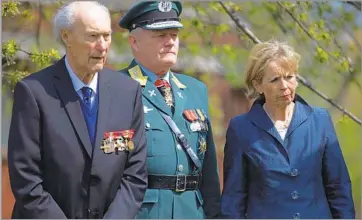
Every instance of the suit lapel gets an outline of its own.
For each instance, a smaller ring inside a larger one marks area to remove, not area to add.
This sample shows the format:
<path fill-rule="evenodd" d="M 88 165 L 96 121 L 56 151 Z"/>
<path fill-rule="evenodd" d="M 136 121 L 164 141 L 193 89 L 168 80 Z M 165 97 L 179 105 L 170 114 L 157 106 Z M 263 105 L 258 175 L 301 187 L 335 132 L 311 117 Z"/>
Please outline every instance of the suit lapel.
<path fill-rule="evenodd" d="M 274 138 L 276 139 L 279 144 L 279 146 L 277 146 L 280 151 L 284 156 L 289 164 L 289 160 L 288 151 L 284 143 L 275 127 L 270 119 L 264 110 L 262 106 L 264 104 L 264 100 L 256 100 L 253 105 L 250 111 L 249 110 L 249 115 L 251 120 L 255 125 L 263 130 L 269 134 Z"/>
<path fill-rule="evenodd" d="M 184 91 L 183 90 L 187 87 L 183 85 L 176 77 L 174 73 L 170 73 L 170 81 L 172 88 L 173 95 L 175 102 L 175 110 L 173 118 L 175 120 L 179 119 L 182 115 L 185 104 L 187 100 L 187 97 Z"/>
<path fill-rule="evenodd" d="M 307 120 L 310 115 L 312 111 L 311 107 L 299 96 L 297 94 L 295 100 L 295 110 L 293 114 L 292 120 L 290 124 L 286 134 L 285 139 L 287 139 L 290 134 Z"/>
<path fill-rule="evenodd" d="M 251 119 L 255 125 L 262 129 L 268 133 L 273 137 L 282 145 L 283 145 L 283 142 L 278 132 L 273 124 L 271 120 L 263 109 L 262 106 L 263 105 L 255 104 L 254 104 L 250 112 Z"/>
<path fill-rule="evenodd" d="M 56 88 L 63 103 L 70 119 L 74 127 L 76 132 L 84 147 L 88 155 L 91 157 L 92 153 L 92 147 L 89 136 L 86 123 L 84 117 L 80 104 L 79 97 L 77 93 L 74 89 L 71 79 L 65 65 L 64 57 L 56 64 L 58 72 L 54 75 L 55 79 L 54 83 Z"/>
<path fill-rule="evenodd" d="M 102 70 L 98 75 L 99 79 L 98 92 L 98 114 L 97 118 L 96 131 L 95 148 L 99 148 L 97 147 L 102 145 L 101 144 L 107 123 L 107 119 L 109 118 L 109 111 L 111 107 L 111 102 L 112 94 L 116 94 L 110 90 L 111 78 L 111 74 L 106 73 L 106 70 Z M 95 149 L 96 151 L 100 151 L 99 149 Z"/>

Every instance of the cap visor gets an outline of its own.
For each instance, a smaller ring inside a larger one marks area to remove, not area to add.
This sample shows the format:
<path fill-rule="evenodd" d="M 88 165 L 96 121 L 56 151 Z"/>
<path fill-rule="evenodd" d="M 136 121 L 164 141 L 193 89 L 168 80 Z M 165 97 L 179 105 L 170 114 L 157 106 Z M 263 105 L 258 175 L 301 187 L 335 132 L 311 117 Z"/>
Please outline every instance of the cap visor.
<path fill-rule="evenodd" d="M 183 28 L 183 25 L 178 21 L 166 21 L 162 22 L 159 22 L 148 25 L 143 26 L 142 28 L 144 29 L 151 30 L 158 30 L 174 28 Z"/>

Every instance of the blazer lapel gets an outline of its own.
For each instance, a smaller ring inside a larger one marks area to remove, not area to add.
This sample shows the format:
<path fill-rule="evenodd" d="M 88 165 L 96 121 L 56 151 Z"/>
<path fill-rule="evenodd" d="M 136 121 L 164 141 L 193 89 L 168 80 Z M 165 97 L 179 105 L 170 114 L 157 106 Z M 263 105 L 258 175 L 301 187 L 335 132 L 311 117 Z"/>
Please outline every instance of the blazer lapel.
<path fill-rule="evenodd" d="M 261 104 L 254 104 L 252 107 L 250 112 L 249 113 L 251 117 L 251 119 L 254 124 L 268 133 L 273 137 L 282 145 L 283 145 L 283 142 L 278 132 L 274 126 L 271 120 L 263 109 Z"/>
<path fill-rule="evenodd" d="M 111 107 L 111 101 L 112 95 L 112 91 L 110 91 L 111 80 L 111 74 L 107 74 L 106 70 L 102 70 L 98 75 L 99 79 L 98 90 L 98 114 L 97 118 L 96 131 L 95 148 L 100 148 L 98 147 L 102 145 L 101 144 L 107 123 L 107 120 L 109 115 L 109 111 Z M 95 149 L 96 151 L 100 151 L 99 149 Z"/>
<path fill-rule="evenodd" d="M 175 102 L 175 110 L 173 118 L 175 120 L 179 119 L 182 115 L 185 104 L 187 100 L 187 97 L 184 91 L 183 90 L 187 87 L 181 83 L 176 77 L 174 73 L 170 73 L 170 82 L 172 87 L 173 95 Z"/>
<path fill-rule="evenodd" d="M 88 155 L 91 157 L 92 153 L 92 147 L 89 136 L 86 124 L 83 113 L 81 108 L 80 103 L 79 97 L 77 93 L 74 89 L 71 79 L 65 65 L 64 57 L 56 64 L 58 72 L 54 74 L 55 79 L 54 84 L 65 107 L 65 108 L 78 136 L 82 143 Z"/>
<path fill-rule="evenodd" d="M 269 134 L 274 138 L 275 138 L 281 147 L 277 146 L 281 151 L 280 151 L 284 156 L 288 162 L 289 164 L 289 160 L 288 151 L 284 143 L 275 127 L 270 119 L 264 110 L 262 106 L 264 104 L 264 100 L 259 99 L 254 102 L 254 103 L 250 111 L 249 112 L 250 120 L 258 127 L 265 131 Z"/>
<path fill-rule="evenodd" d="M 286 134 L 285 139 L 296 129 L 306 121 L 310 115 L 312 111 L 312 109 L 300 96 L 296 95 L 295 102 L 295 110 L 293 114 L 293 117 Z"/>

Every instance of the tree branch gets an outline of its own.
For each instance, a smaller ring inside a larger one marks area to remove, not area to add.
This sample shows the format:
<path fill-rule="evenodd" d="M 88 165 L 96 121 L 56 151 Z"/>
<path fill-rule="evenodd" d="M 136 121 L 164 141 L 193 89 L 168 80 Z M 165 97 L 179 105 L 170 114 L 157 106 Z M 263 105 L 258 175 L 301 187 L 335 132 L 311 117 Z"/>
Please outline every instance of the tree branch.
<path fill-rule="evenodd" d="M 344 3 L 352 5 L 354 7 L 358 10 L 361 11 L 361 2 L 349 1 L 347 1 Z"/>
<path fill-rule="evenodd" d="M 349 72 L 348 76 L 344 77 L 342 85 L 340 88 L 339 93 L 333 98 L 338 102 L 342 102 L 343 99 L 345 94 L 345 90 L 347 89 L 349 84 L 354 80 L 356 76 L 356 72 L 354 71 L 349 71 Z M 334 43 L 341 52 L 343 55 L 343 57 L 347 57 L 343 54 L 346 54 L 346 52 L 342 46 L 339 42 L 336 37 L 333 37 L 333 41 Z M 328 23 L 325 24 L 325 25 L 328 31 L 332 33 L 335 33 L 334 29 L 333 31 L 332 29 Z M 346 58 L 347 61 L 349 66 L 352 66 L 350 59 Z M 316 2 L 315 4 L 317 5 L 320 10 L 321 8 L 321 7 L 320 3 Z M 325 19 L 323 15 L 322 17 L 324 19 Z"/>
<path fill-rule="evenodd" d="M 246 25 L 242 23 L 237 15 L 229 9 L 227 7 L 222 1 L 219 1 L 219 3 L 223 8 L 226 12 L 232 19 L 241 30 L 256 44 L 261 42 L 246 26 Z"/>
<path fill-rule="evenodd" d="M 329 98 L 313 86 L 311 82 L 306 79 L 298 74 L 297 73 L 297 78 L 299 82 L 308 88 L 323 99 L 325 100 L 338 109 L 344 114 L 348 116 L 354 121 L 360 125 L 362 124 L 361 120 L 350 112 Z M 252 31 L 247 28 L 245 24 L 242 24 L 242 23 L 236 14 L 231 10 L 221 1 L 219 1 L 219 3 L 230 17 L 241 30 L 243 32 L 256 44 L 261 43 L 261 42 L 252 32 Z"/>
<path fill-rule="evenodd" d="M 339 62 L 341 62 L 341 60 L 339 60 L 333 55 L 323 46 L 319 43 L 319 41 L 314 38 L 307 29 L 294 15 L 290 10 L 278 1 L 277 4 L 286 11 L 297 24 L 303 31 L 306 35 L 312 39 L 318 46 L 319 47 L 324 51 L 331 57 Z"/>
<path fill-rule="evenodd" d="M 44 15 L 43 10 L 43 6 L 38 1 L 37 5 L 38 3 L 38 20 L 36 30 L 36 39 L 37 47 L 40 48 L 40 34 L 42 22 Z"/>

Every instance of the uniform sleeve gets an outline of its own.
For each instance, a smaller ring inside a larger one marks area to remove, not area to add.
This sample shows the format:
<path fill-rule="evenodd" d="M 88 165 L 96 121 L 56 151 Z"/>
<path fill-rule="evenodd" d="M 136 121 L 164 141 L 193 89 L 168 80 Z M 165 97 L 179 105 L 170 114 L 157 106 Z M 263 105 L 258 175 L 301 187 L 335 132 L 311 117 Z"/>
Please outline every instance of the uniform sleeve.
<path fill-rule="evenodd" d="M 208 123 L 209 128 L 208 132 L 207 145 L 207 149 L 205 153 L 202 172 L 202 183 L 201 181 L 200 191 L 202 195 L 204 203 L 203 208 L 206 215 L 206 218 L 210 219 L 215 218 L 220 218 L 220 186 L 216 154 L 216 150 L 213 138 L 212 129 L 210 121 Z M 205 86 L 205 96 L 207 100 L 207 107 L 208 105 L 208 101 L 207 90 Z"/>
<path fill-rule="evenodd" d="M 246 218 L 246 204 L 248 193 L 247 195 L 246 162 L 243 153 L 243 149 L 241 145 L 240 140 L 235 130 L 235 125 L 233 125 L 233 119 L 228 126 L 226 137 L 226 143 L 224 149 L 224 159 L 223 174 L 224 182 L 223 191 L 221 199 L 221 208 L 222 218 L 229 219 L 242 219 Z"/>
<path fill-rule="evenodd" d="M 135 149 L 129 155 L 123 175 L 120 188 L 117 193 L 115 199 L 114 199 L 104 217 L 106 219 L 133 219 L 137 214 L 141 206 L 147 186 L 147 180 L 146 157 L 147 152 L 146 145 L 146 135 L 144 123 L 144 117 L 142 99 L 142 90 L 139 84 L 135 102 L 133 121 L 133 127 L 135 130 L 134 142 L 135 140 Z"/>
<path fill-rule="evenodd" d="M 329 205 L 333 218 L 351 219 L 355 219 L 355 212 L 351 188 L 351 183 L 349 175 L 342 153 L 336 134 L 331 118 L 328 112 L 326 110 L 326 122 L 327 122 L 325 126 L 326 130 L 326 142 L 322 166 L 323 164 L 322 173 L 323 181 L 326 194 Z"/>
<path fill-rule="evenodd" d="M 10 181 L 11 187 L 17 204 L 21 210 L 22 217 L 27 218 L 51 218 L 64 219 L 66 216 L 52 197 L 43 187 L 41 155 L 41 126 L 40 111 L 33 94 L 29 87 L 24 81 L 20 81 L 16 86 L 14 93 L 14 101 L 9 135 L 8 150 L 8 162 Z"/>

